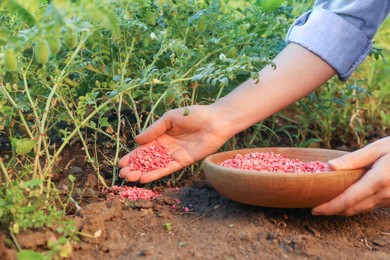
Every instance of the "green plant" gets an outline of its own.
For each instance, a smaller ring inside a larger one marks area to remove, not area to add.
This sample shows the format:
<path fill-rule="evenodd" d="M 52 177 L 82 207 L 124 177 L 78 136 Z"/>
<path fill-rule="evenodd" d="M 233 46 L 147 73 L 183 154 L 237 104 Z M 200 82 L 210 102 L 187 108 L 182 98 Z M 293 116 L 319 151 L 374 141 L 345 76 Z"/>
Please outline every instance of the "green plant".
<path fill-rule="evenodd" d="M 3 74 L 5 83 L 0 84 L 2 96 L 7 99 L 11 109 L 17 113 L 17 124 L 11 127 L 11 122 L 4 118 L 3 127 L 8 129 L 16 146 L 28 146 L 30 151 L 25 153 L 34 163 L 33 177 L 46 178 L 63 150 L 73 140 L 78 139 L 83 144 L 87 159 L 97 173 L 101 184 L 106 185 L 100 173 L 99 155 L 96 143 L 90 144 L 90 137 L 104 136 L 114 143 L 115 155 L 111 162 L 115 176 L 119 151 L 123 148 L 124 130 L 133 136 L 143 130 L 168 108 L 175 106 L 184 106 L 196 103 L 207 103 L 223 95 L 249 76 L 257 78 L 257 71 L 270 61 L 284 42 L 276 32 L 285 30 L 287 20 L 273 18 L 285 15 L 288 10 L 276 8 L 266 16 L 261 15 L 264 9 L 252 5 L 246 9 L 230 9 L 226 1 L 213 1 L 206 3 L 175 3 L 168 1 L 155 4 L 142 1 L 112 1 L 107 9 L 92 0 L 85 0 L 77 4 L 66 1 L 54 1 L 46 6 L 36 7 L 24 6 L 14 1 L 7 1 L 4 5 L 11 10 L 16 10 L 20 17 L 31 27 L 10 37 L 4 49 L 16 49 L 20 63 L 17 72 Z M 63 41 L 68 48 L 61 48 L 58 53 L 47 56 L 51 51 L 47 42 L 37 41 L 33 52 L 32 44 L 41 38 L 48 39 L 53 32 L 62 34 Z M 53 145 L 47 135 L 51 131 L 64 140 L 54 152 L 49 148 Z M 58 123 L 64 121 L 69 124 L 69 128 L 56 131 Z M 104 16 L 108 19 L 97 24 L 95 16 Z M 116 113 L 114 121 L 109 122 L 108 115 Z M 92 129 L 92 135 L 86 136 L 82 133 Z M 4 12 L 6 16 L 15 17 L 10 13 Z M 50 19 L 59 15 L 60 19 Z M 121 111 L 131 111 L 127 115 Z M 32 59 L 35 54 L 37 63 Z"/>
<path fill-rule="evenodd" d="M 56 254 L 63 255 L 71 252 L 69 241 L 70 239 L 75 240 L 76 229 L 75 224 L 72 220 L 66 218 L 65 211 L 58 208 L 54 203 L 62 203 L 55 188 L 51 188 L 49 192 L 51 195 L 49 199 L 41 192 L 40 187 L 43 181 L 38 179 L 33 179 L 28 181 L 15 180 L 8 183 L 0 185 L 0 227 L 8 230 L 17 248 L 22 252 L 22 256 L 27 253 L 22 251 L 15 236 L 23 230 L 32 229 L 49 228 L 53 230 L 58 238 L 53 238 L 48 245 L 52 250 L 41 256 L 55 256 Z M 65 204 L 62 208 L 66 208 Z"/>
<path fill-rule="evenodd" d="M 23 214 L 13 214 L 11 208 L 5 207 L 3 225 L 15 233 L 18 227 L 25 229 L 51 225 L 51 221 L 59 221 L 68 203 L 72 201 L 72 192 L 65 198 L 59 197 L 51 177 L 64 150 L 77 141 L 82 145 L 87 164 L 97 175 L 101 187 L 108 187 L 101 172 L 102 167 L 111 166 L 114 186 L 117 176 L 117 162 L 121 152 L 129 150 L 135 144 L 129 140 L 160 117 L 167 109 L 195 104 L 207 104 L 220 97 L 249 77 L 258 78 L 257 71 L 265 65 L 271 63 L 271 59 L 284 45 L 282 33 L 287 29 L 289 8 L 273 4 L 269 1 L 245 2 L 244 7 L 232 7 L 230 1 L 149 1 L 133 0 L 107 1 L 91 0 L 73 1 L 67 0 L 37 1 L 5 0 L 0 5 L 0 98 L 0 130 L 5 131 L 12 144 L 12 153 L 3 155 L 0 163 L 4 187 L 3 197 L 6 204 L 21 209 Z M 25 212 L 31 214 L 33 209 L 38 222 L 28 223 Z M 9 201 L 11 191 L 20 196 L 21 202 Z M 184 174 L 185 170 L 172 176 L 171 182 L 176 183 Z M 57 243 L 52 241 L 50 247 L 53 254 L 59 254 Z M 25 193 L 28 187 L 20 186 L 31 181 L 35 184 L 29 193 Z M 42 205 L 29 204 L 39 198 Z M 60 248 L 67 245 L 66 239 L 60 241 Z M 200 172 L 199 167 L 192 166 L 189 170 Z M 22 251 L 22 255 L 30 252 Z"/>

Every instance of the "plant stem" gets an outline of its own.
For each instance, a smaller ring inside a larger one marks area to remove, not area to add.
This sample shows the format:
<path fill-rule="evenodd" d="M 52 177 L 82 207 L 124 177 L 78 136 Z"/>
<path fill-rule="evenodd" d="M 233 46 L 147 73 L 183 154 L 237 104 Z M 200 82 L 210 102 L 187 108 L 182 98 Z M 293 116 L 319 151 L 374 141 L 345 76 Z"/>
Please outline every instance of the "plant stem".
<path fill-rule="evenodd" d="M 84 43 L 88 37 L 89 36 L 85 35 L 84 36 L 70 58 L 68 62 L 65 66 L 61 71 L 60 75 L 58 76 L 48 97 L 47 98 L 46 105 L 41 119 L 38 125 L 39 133 L 38 138 L 37 151 L 35 159 L 34 168 L 34 177 L 36 177 L 35 167 L 39 163 L 41 146 L 46 127 L 46 122 L 49 112 L 52 100 L 55 95 L 57 91 L 57 88 L 61 86 L 62 83 L 67 74 L 67 69 L 69 66 L 73 61 L 84 45 Z M 45 178 L 48 173 L 52 164 L 51 163 L 49 169 L 46 168 L 43 175 L 40 175 L 40 178 Z M 48 161 L 52 163 L 52 160 Z"/>
<path fill-rule="evenodd" d="M 196 97 L 198 86 L 197 82 L 195 87 L 195 83 L 192 87 L 191 101 L 191 105 L 194 105 L 195 103 Z"/>
<path fill-rule="evenodd" d="M 216 100 L 218 100 L 222 94 L 223 90 L 224 90 L 224 86 L 222 86 L 219 91 L 217 95 Z"/>
<path fill-rule="evenodd" d="M 112 183 L 112 187 L 115 183 L 117 174 L 117 164 L 119 156 L 121 140 L 121 136 L 120 132 L 121 128 L 121 118 L 122 114 L 121 113 L 123 101 L 123 93 L 119 95 L 119 103 L 117 111 L 117 117 L 118 123 L 116 133 L 116 146 L 115 155 L 113 163 L 113 173 L 112 171 L 113 176 Z M 135 36 L 134 38 L 133 36 L 131 45 L 129 51 L 126 51 L 126 56 L 125 60 L 121 65 L 121 69 L 122 73 L 121 78 L 122 82 L 124 82 L 126 73 L 127 71 L 127 65 L 130 58 L 133 53 L 136 40 Z"/>
<path fill-rule="evenodd" d="M 36 121 L 37 119 L 38 125 L 40 120 L 35 103 L 32 98 L 30 94 L 30 91 L 28 85 L 26 73 L 31 64 L 31 61 L 29 65 L 26 69 L 22 76 L 23 78 L 23 82 L 26 93 L 26 95 L 28 99 L 35 118 Z M 45 146 L 47 161 L 50 160 L 50 154 L 48 150 L 48 148 L 45 141 L 44 147 Z M 35 173 L 37 168 L 36 161 L 35 160 L 34 165 L 34 171 Z M 37 147 L 36 145 L 35 150 Z M 35 151 L 36 153 L 38 152 L 36 151 Z"/>
<path fill-rule="evenodd" d="M 30 139 L 34 139 L 34 137 L 26 121 L 22 112 L 22 109 L 20 108 L 9 94 L 2 82 L 0 82 L 0 86 L 3 91 L 3 92 L 7 98 L 10 102 L 12 106 L 16 109 L 24 127 L 27 133 L 30 138 Z"/>
<path fill-rule="evenodd" d="M 139 116 L 139 113 L 138 113 L 136 104 L 131 94 L 128 94 L 128 98 L 129 97 L 133 107 L 132 106 L 134 113 L 134 114 L 136 118 L 137 124 L 137 128 L 138 132 L 140 132 L 142 127 L 141 124 L 141 120 Z"/>
<path fill-rule="evenodd" d="M 16 246 L 18 250 L 18 251 L 22 251 L 22 249 L 20 245 L 12 231 L 10 231 L 10 237 L 11 235 L 13 242 L 14 240 L 14 243 Z"/>
<path fill-rule="evenodd" d="M 116 137 L 114 140 L 113 136 L 107 133 L 99 128 L 98 128 L 88 125 L 89 126 L 85 126 L 107 137 L 112 139 L 112 140 L 116 141 Z M 125 146 L 121 143 L 119 143 L 120 147 L 120 149 L 123 149 L 128 151 L 129 153 L 129 151 L 126 146 Z"/>
<path fill-rule="evenodd" d="M 159 104 L 162 100 L 166 91 L 158 98 L 158 99 L 151 109 L 146 120 L 142 129 L 143 132 L 146 129 L 151 118 L 154 113 L 155 110 Z"/>
<path fill-rule="evenodd" d="M 0 157 L 0 167 L 2 171 L 7 184 L 9 184 L 10 180 L 10 178 L 7 172 L 7 168 L 6 170 L 4 163 L 3 162 L 3 158 Z"/>
<path fill-rule="evenodd" d="M 123 94 L 119 95 L 119 102 L 117 115 L 118 119 L 118 122 L 116 134 L 116 148 L 114 160 L 113 165 L 113 175 L 112 186 L 113 186 L 116 180 L 116 173 L 117 175 L 116 168 L 117 168 L 116 165 L 119 157 L 120 145 L 120 138 L 121 120 L 121 112 L 123 100 Z"/>

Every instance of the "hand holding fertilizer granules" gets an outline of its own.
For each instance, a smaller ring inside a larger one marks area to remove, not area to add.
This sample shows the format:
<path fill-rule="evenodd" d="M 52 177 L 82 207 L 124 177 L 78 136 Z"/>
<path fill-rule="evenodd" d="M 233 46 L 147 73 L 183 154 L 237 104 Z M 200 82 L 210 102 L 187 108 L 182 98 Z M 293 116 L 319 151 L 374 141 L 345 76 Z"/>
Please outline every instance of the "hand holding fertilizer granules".
<path fill-rule="evenodd" d="M 130 156 L 129 161 L 129 166 L 132 171 L 140 171 L 144 173 L 166 167 L 169 162 L 173 160 L 169 153 L 167 146 L 163 146 L 158 144 L 154 144 L 149 147 L 138 149 Z"/>
<path fill-rule="evenodd" d="M 297 159 L 291 159 L 275 153 L 271 152 L 255 152 L 242 155 L 238 153 L 234 158 L 228 159 L 219 164 L 220 165 L 226 167 L 239 169 L 243 170 L 247 170 L 265 172 L 286 172 L 311 173 L 331 171 L 329 167 L 326 163 L 318 161 L 304 162 Z"/>
<path fill-rule="evenodd" d="M 173 159 L 170 155 L 167 147 L 158 144 L 154 144 L 150 146 L 151 147 L 136 149 L 129 159 L 129 166 L 132 171 L 140 171 L 144 173 L 163 168 Z M 142 188 L 134 187 L 130 187 L 124 186 L 122 187 L 114 186 L 111 193 L 108 190 L 108 197 L 107 201 L 110 201 L 115 195 L 119 195 L 122 201 L 125 198 L 131 201 L 135 201 L 140 199 L 152 200 L 161 195 L 157 192 Z"/>

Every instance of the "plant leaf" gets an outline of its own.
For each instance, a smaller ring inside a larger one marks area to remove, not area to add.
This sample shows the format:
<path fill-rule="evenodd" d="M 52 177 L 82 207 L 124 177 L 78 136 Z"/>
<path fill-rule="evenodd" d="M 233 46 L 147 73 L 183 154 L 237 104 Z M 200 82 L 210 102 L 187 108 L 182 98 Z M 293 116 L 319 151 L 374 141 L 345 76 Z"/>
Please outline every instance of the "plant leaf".
<path fill-rule="evenodd" d="M 20 155 L 24 155 L 32 151 L 35 145 L 35 141 L 31 139 L 27 138 L 22 138 L 24 139 L 17 139 L 12 140 L 14 144 L 16 147 L 16 153 Z"/>
<path fill-rule="evenodd" d="M 38 252 L 36 252 L 32 250 L 21 250 L 17 255 L 17 260 L 44 260 L 45 258 L 43 254 Z"/>
<path fill-rule="evenodd" d="M 33 5 L 29 4 L 31 5 L 30 9 L 32 10 L 28 10 L 28 3 L 26 3 L 22 5 L 18 3 L 19 2 L 13 0 L 9 0 L 8 3 L 8 8 L 15 12 L 19 14 L 22 19 L 28 24 L 31 26 L 35 24 L 36 24 L 36 20 L 33 14 L 34 13 L 29 12 L 31 11 L 35 12 L 36 10 L 37 9 L 33 8 Z M 32 2 L 30 1 L 25 1 L 28 2 Z"/>
<path fill-rule="evenodd" d="M 31 180 L 30 180 L 21 184 L 21 188 L 24 188 L 37 186 L 43 183 L 43 180 L 39 179 L 33 179 Z"/>

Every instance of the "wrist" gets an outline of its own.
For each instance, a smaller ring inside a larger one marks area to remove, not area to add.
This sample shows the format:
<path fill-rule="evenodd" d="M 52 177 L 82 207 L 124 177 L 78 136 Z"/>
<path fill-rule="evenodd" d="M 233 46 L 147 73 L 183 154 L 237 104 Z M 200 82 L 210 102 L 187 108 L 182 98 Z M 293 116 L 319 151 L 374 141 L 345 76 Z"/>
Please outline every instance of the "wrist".
<path fill-rule="evenodd" d="M 251 109 L 244 104 L 242 105 L 232 102 L 230 102 L 229 98 L 221 98 L 212 104 L 208 105 L 210 112 L 212 120 L 213 128 L 218 128 L 220 134 L 227 140 L 229 139 L 238 133 L 246 129 L 252 125 L 257 122 L 247 119 L 246 113 Z"/>

